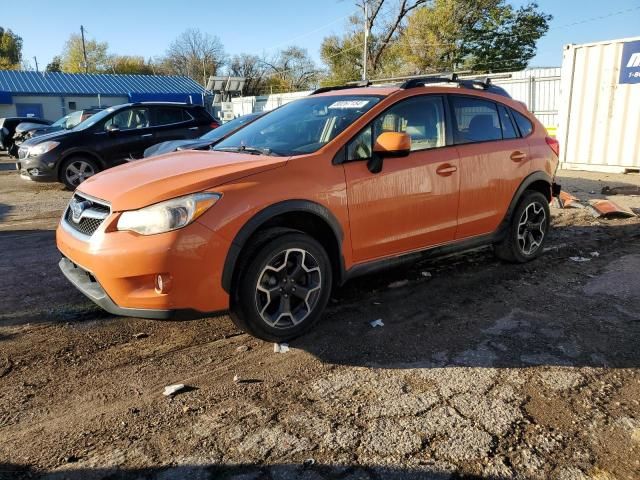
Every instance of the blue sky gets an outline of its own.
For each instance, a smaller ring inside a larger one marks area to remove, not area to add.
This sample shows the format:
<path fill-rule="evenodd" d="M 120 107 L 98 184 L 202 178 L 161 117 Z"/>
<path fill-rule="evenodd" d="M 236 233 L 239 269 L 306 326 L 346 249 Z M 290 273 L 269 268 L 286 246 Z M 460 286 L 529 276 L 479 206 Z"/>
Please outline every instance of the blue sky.
<path fill-rule="evenodd" d="M 229 54 L 244 52 L 259 54 L 273 52 L 292 43 L 306 48 L 315 59 L 319 61 L 319 46 L 324 36 L 341 32 L 347 22 L 347 18 L 355 9 L 353 0 L 238 0 L 234 1 L 200 0 L 173 2 L 142 0 L 133 1 L 111 0 L 106 2 L 69 0 L 60 1 L 30 0 L 26 11 L 17 7 L 3 13 L 0 25 L 10 28 L 23 37 L 24 42 L 23 53 L 26 60 L 36 56 L 41 68 L 62 50 L 64 43 L 70 34 L 78 31 L 81 24 L 87 29 L 89 38 L 108 42 L 112 53 L 141 55 L 148 57 L 161 55 L 172 40 L 186 28 L 195 27 L 218 36 Z M 569 43 L 580 43 L 636 36 L 640 35 L 640 9 L 578 24 L 571 24 L 596 17 L 610 15 L 623 10 L 640 7 L 639 0 L 609 0 L 605 2 L 570 0 L 537 0 L 541 9 L 554 16 L 549 33 L 539 42 L 538 54 L 530 66 L 560 66 L 562 57 L 562 45 Z M 519 0 L 511 0 L 517 6 L 528 2 Z"/>

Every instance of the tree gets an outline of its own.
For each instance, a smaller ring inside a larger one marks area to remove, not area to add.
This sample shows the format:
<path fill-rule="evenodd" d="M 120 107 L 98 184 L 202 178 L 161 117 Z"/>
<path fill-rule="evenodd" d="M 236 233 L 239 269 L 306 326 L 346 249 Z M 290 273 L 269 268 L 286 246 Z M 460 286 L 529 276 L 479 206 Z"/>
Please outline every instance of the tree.
<path fill-rule="evenodd" d="M 466 63 L 473 71 L 494 72 L 524 69 L 535 55 L 537 42 L 549 29 L 548 23 L 553 17 L 538 11 L 537 3 L 530 3 L 515 10 L 512 6 L 501 3 L 492 11 L 492 15 L 484 17 L 468 31 L 463 51 L 470 57 Z"/>
<path fill-rule="evenodd" d="M 431 4 L 418 9 L 411 15 L 399 41 L 400 52 L 406 61 L 407 69 L 406 73 L 426 73 L 469 69 L 475 72 L 518 70 L 526 67 L 529 61 L 535 54 L 537 41 L 546 33 L 551 16 L 538 11 L 536 3 L 531 3 L 516 10 L 504 0 L 478 0 L 471 2 L 460 0 L 434 0 Z"/>
<path fill-rule="evenodd" d="M 111 72 L 109 73 L 122 74 L 131 74 L 150 75 L 154 74 L 154 67 L 150 62 L 146 62 L 143 56 L 116 55 L 112 55 L 109 60 Z"/>
<path fill-rule="evenodd" d="M 22 57 L 22 48 L 23 42 L 21 37 L 15 34 L 9 29 L 0 28 L 0 69 L 15 69 L 20 68 Z"/>
<path fill-rule="evenodd" d="M 427 0 L 398 0 L 394 3 L 390 0 L 359 0 L 355 3 L 364 12 L 365 2 L 367 7 L 367 13 L 366 24 L 369 31 L 369 37 L 367 41 L 367 77 L 372 78 L 393 74 L 402 64 L 396 44 L 399 36 L 406 22 L 407 16 L 414 10 L 425 4 Z M 336 36 L 325 37 L 321 47 L 321 57 L 329 68 L 329 75 L 323 80 L 324 84 L 342 83 L 345 81 L 361 79 L 363 64 L 364 33 L 363 28 L 365 21 L 362 13 L 350 17 L 350 27 L 346 33 L 340 37 Z"/>
<path fill-rule="evenodd" d="M 317 83 L 319 72 L 314 62 L 309 56 L 307 50 L 295 46 L 292 46 L 280 51 L 271 60 L 263 60 L 264 65 L 267 67 L 267 86 L 278 91 L 292 91 L 308 89 Z"/>
<path fill-rule="evenodd" d="M 204 33 L 197 29 L 187 29 L 171 43 L 162 62 L 163 68 L 171 74 L 187 76 L 205 85 L 210 75 L 215 75 L 224 64 L 226 58 L 224 48 L 218 37 Z"/>
<path fill-rule="evenodd" d="M 61 66 L 62 60 L 60 56 L 54 56 L 51 62 L 46 66 L 45 71 L 49 73 L 61 72 Z"/>
<path fill-rule="evenodd" d="M 238 55 L 234 55 L 230 60 L 228 66 L 228 73 L 232 76 L 243 77 L 246 79 L 242 94 L 250 96 L 259 95 L 264 91 L 267 70 L 267 66 L 258 56 L 244 53 Z"/>
<path fill-rule="evenodd" d="M 82 39 L 80 35 L 76 34 L 72 34 L 66 42 L 62 56 L 62 64 L 61 62 L 62 71 L 69 73 L 85 73 Z M 87 56 L 87 73 L 106 73 L 109 69 L 109 63 L 108 46 L 107 42 L 99 42 L 94 39 L 85 41 L 86 54 Z"/>

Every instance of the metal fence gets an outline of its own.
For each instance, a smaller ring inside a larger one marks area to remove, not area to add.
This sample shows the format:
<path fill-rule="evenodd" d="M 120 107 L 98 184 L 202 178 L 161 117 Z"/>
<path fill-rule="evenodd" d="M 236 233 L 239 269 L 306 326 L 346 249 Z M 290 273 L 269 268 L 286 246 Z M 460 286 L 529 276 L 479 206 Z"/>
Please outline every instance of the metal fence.
<path fill-rule="evenodd" d="M 548 129 L 553 135 L 558 125 L 558 108 L 560 96 L 560 68 L 536 68 L 520 71 L 503 73 L 491 75 L 493 83 L 505 89 L 515 99 L 524 103 Z M 234 116 L 238 116 L 253 112 L 268 111 L 301 97 L 308 95 L 309 91 L 282 93 L 260 96 L 239 97 L 232 100 Z"/>

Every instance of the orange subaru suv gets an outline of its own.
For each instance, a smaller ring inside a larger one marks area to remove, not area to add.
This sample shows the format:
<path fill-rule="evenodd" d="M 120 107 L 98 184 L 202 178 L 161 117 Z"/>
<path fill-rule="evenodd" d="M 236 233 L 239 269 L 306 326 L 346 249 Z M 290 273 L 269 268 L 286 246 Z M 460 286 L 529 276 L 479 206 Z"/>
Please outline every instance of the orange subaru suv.
<path fill-rule="evenodd" d="M 57 228 L 57 245 L 63 256 L 59 265 L 66 277 L 95 303 L 114 314 L 156 319 L 205 317 L 213 312 L 229 311 L 237 326 L 257 337 L 274 342 L 298 336 L 320 318 L 333 288 L 356 276 L 424 255 L 433 255 L 491 245 L 498 258 L 512 262 L 527 262 L 541 255 L 550 226 L 549 202 L 560 189 L 553 181 L 558 162 L 558 143 L 523 105 L 489 82 L 443 78 L 414 78 L 398 84 L 379 86 L 368 84 L 318 89 L 309 96 L 279 107 L 223 140 L 209 151 L 183 151 L 126 164 L 95 175 L 78 186 Z"/>

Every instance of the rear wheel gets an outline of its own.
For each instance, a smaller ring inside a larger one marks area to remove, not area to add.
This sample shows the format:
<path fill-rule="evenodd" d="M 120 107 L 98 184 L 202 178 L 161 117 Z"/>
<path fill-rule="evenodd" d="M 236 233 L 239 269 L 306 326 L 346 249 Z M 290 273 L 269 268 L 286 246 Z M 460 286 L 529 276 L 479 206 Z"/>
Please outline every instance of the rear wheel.
<path fill-rule="evenodd" d="M 304 233 L 287 231 L 273 238 L 269 238 L 258 246 L 249 247 L 247 251 L 249 257 L 237 276 L 230 316 L 238 327 L 259 338 L 269 341 L 284 341 L 298 336 L 307 330 L 320 318 L 329 298 L 332 282 L 332 271 L 330 261 L 326 252 L 320 243 Z"/>
<path fill-rule="evenodd" d="M 60 170 L 60 179 L 68 189 L 75 190 L 83 181 L 99 172 L 100 168 L 95 160 L 85 157 L 75 156 L 64 161 Z"/>
<path fill-rule="evenodd" d="M 535 191 L 526 191 L 512 215 L 506 236 L 502 241 L 494 245 L 494 252 L 498 258 L 510 262 L 523 263 L 535 259 L 542 253 L 549 229 L 550 221 L 549 201 L 542 193 Z"/>

